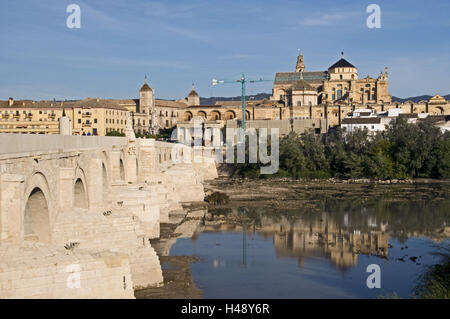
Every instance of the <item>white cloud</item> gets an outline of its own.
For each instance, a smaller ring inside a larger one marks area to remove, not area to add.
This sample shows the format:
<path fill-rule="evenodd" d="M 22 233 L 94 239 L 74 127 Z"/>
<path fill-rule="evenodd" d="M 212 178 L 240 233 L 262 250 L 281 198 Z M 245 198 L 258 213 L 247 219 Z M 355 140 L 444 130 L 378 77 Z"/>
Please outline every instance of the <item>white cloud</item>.
<path fill-rule="evenodd" d="M 172 26 L 164 26 L 164 29 L 168 31 L 184 37 L 190 39 L 210 44 L 214 43 L 213 42 L 210 38 L 199 33 L 195 31 L 189 30 L 185 28 L 183 28 Z"/>
<path fill-rule="evenodd" d="M 365 12 L 347 12 L 343 13 L 325 14 L 324 15 L 313 17 L 308 17 L 299 21 L 299 24 L 306 26 L 321 26 L 332 25 L 342 21 L 345 21 L 356 16 L 365 14 L 363 13 Z"/>

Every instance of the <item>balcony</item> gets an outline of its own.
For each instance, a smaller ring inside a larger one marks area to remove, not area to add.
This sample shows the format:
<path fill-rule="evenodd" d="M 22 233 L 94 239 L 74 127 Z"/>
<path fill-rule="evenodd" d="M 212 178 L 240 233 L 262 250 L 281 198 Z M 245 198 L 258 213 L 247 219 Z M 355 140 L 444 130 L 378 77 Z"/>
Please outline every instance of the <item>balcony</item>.
<path fill-rule="evenodd" d="M 91 127 L 92 125 L 92 123 L 82 123 L 82 127 Z"/>
<path fill-rule="evenodd" d="M 88 113 L 83 113 L 82 116 L 84 118 L 88 118 L 92 116 L 92 113 L 86 112 Z"/>
<path fill-rule="evenodd" d="M 54 119 L 56 116 L 56 114 L 52 113 L 48 115 L 49 118 Z"/>

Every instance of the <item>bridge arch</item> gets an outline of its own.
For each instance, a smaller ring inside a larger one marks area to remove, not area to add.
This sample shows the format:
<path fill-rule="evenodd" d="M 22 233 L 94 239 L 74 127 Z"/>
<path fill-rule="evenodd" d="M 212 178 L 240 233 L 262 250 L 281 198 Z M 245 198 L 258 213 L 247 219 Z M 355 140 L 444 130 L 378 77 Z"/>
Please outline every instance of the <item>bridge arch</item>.
<path fill-rule="evenodd" d="M 105 196 L 109 187 L 108 178 L 107 170 L 105 165 L 102 161 L 102 187 L 103 195 Z"/>
<path fill-rule="evenodd" d="M 53 217 L 52 214 L 53 210 L 50 204 L 50 191 L 48 182 L 44 174 L 40 172 L 35 172 L 31 177 L 26 188 L 25 195 L 26 202 L 22 217 L 23 223 L 22 228 L 24 240 L 36 241 L 50 243 L 51 239 L 51 222 Z"/>
<path fill-rule="evenodd" d="M 120 174 L 120 180 L 123 181 L 125 180 L 125 170 L 123 158 L 120 158 L 119 166 Z"/>
<path fill-rule="evenodd" d="M 109 190 L 110 184 L 110 170 L 109 159 L 106 153 L 106 151 L 103 151 L 101 154 L 102 166 L 102 185 L 103 195 L 106 195 L 108 190 Z"/>
<path fill-rule="evenodd" d="M 88 193 L 86 179 L 85 175 L 84 170 L 79 167 L 77 167 L 75 174 L 74 184 L 73 185 L 73 189 L 74 207 L 87 209 L 89 206 Z"/>
<path fill-rule="evenodd" d="M 24 240 L 30 240 L 48 243 L 50 242 L 51 235 L 50 232 L 50 222 L 49 211 L 46 197 L 42 191 L 39 187 L 35 187 L 31 192 L 27 200 L 24 215 Z"/>

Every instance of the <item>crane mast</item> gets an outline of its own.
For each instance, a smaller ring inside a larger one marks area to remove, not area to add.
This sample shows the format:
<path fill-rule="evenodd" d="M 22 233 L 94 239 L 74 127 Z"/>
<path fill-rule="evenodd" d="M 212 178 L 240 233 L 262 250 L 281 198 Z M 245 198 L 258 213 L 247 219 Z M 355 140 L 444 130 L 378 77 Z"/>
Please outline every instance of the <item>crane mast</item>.
<path fill-rule="evenodd" d="M 238 80 L 221 80 L 213 79 L 212 81 L 212 85 L 215 86 L 219 84 L 226 83 L 241 83 L 241 108 L 242 112 L 241 127 L 242 127 L 241 142 L 245 142 L 244 137 L 245 137 L 246 127 L 246 102 L 245 98 L 246 92 L 246 83 L 265 82 L 269 82 L 272 80 L 265 80 L 261 79 L 255 80 L 250 80 L 246 79 L 245 75 L 243 72 L 242 75 L 240 79 Z"/>

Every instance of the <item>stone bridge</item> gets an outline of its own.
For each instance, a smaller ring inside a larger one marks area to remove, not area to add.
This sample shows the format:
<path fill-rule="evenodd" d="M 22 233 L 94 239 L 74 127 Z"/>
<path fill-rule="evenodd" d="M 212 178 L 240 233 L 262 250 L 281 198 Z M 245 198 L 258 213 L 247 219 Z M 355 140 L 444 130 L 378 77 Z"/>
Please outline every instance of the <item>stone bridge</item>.
<path fill-rule="evenodd" d="M 150 243 L 150 239 L 159 237 L 160 222 L 169 222 L 172 214 L 182 211 L 182 203 L 204 200 L 203 180 L 218 177 L 214 159 L 205 155 L 203 148 L 194 149 L 179 144 L 159 142 L 151 139 L 136 139 L 132 136 L 116 137 L 0 134 L 0 298 L 133 298 L 135 289 L 162 285 L 163 281 L 159 259 Z M 198 160 L 192 161 L 195 153 Z"/>

